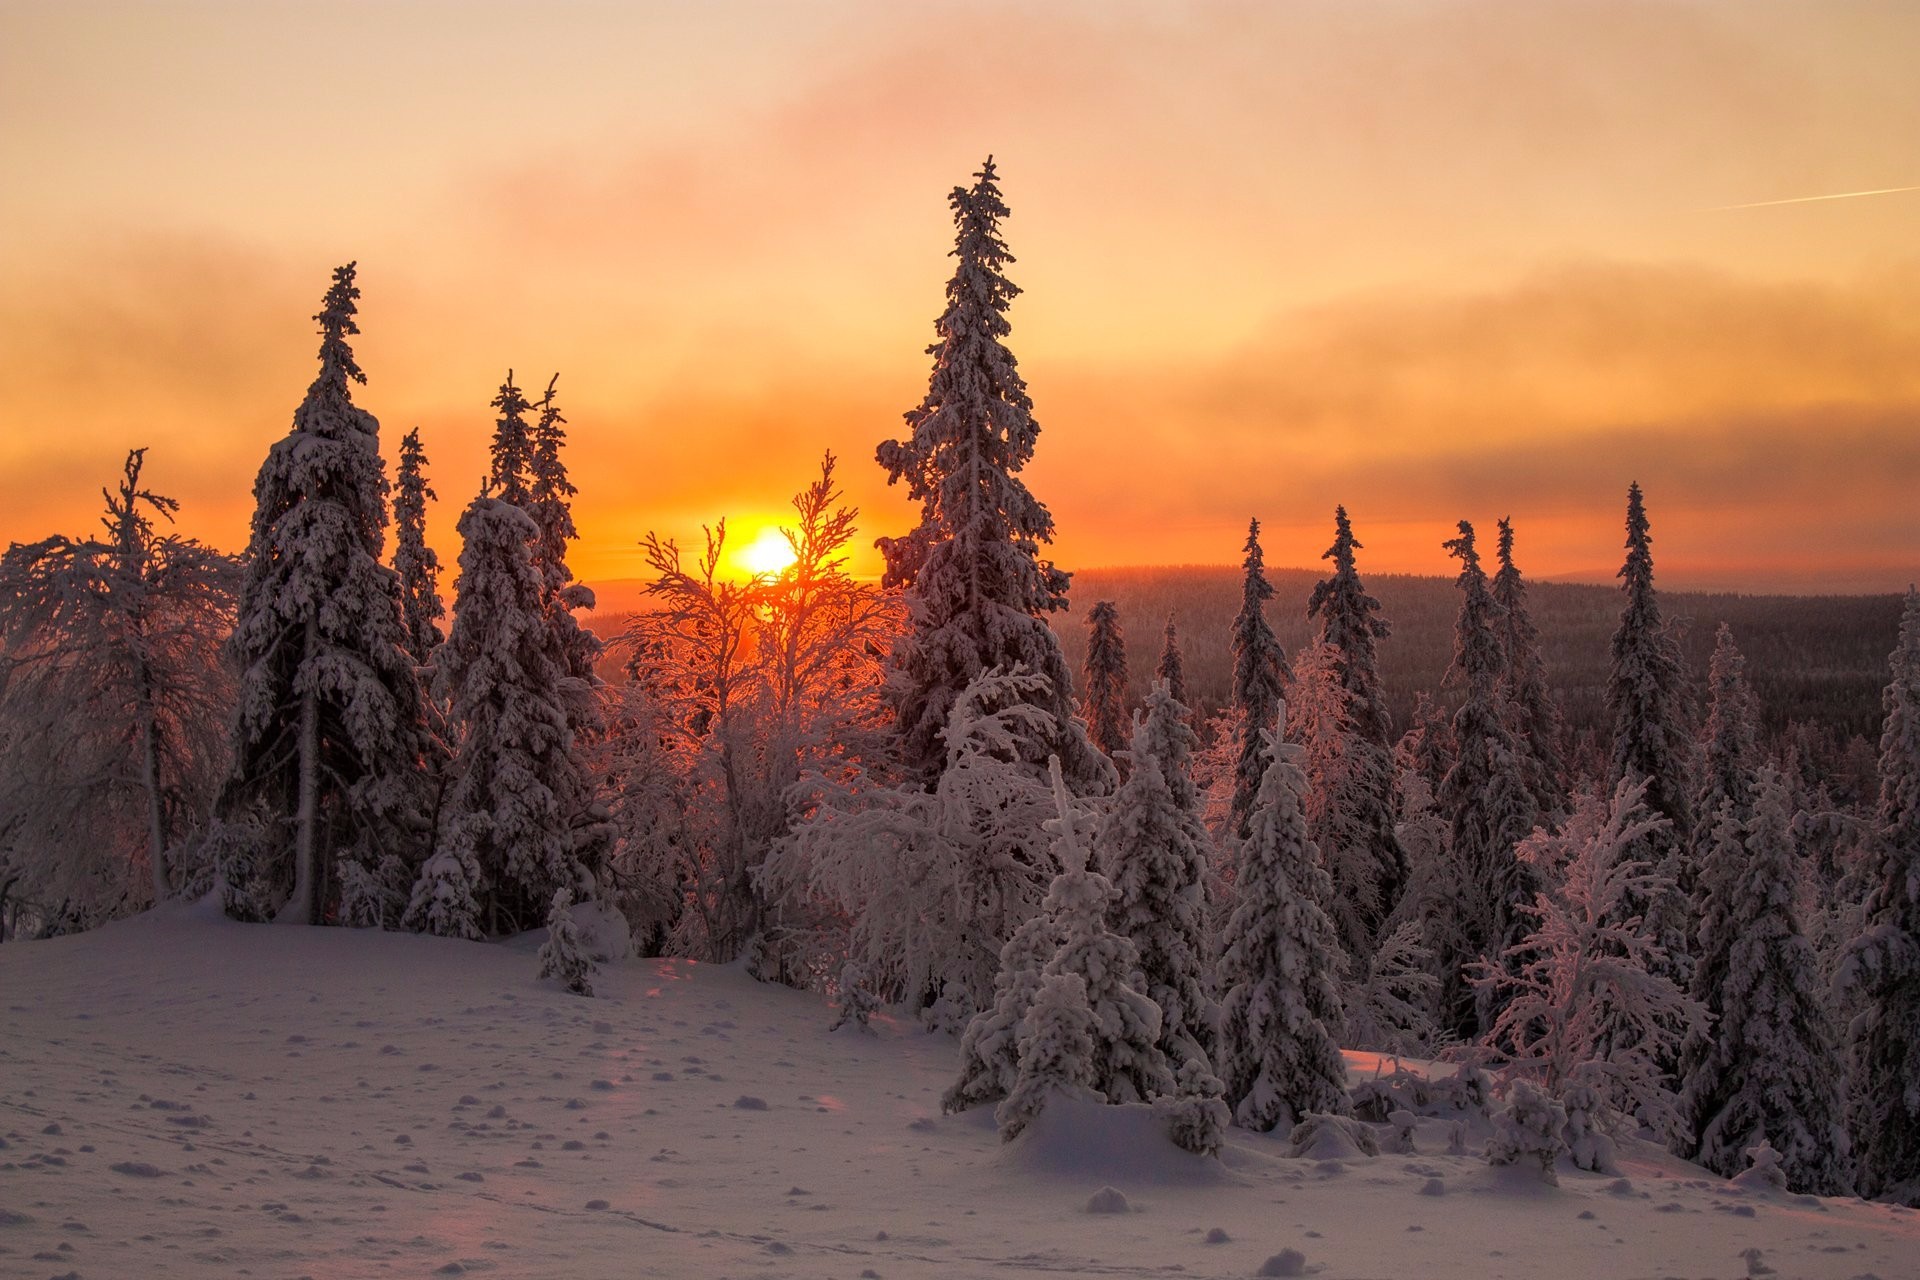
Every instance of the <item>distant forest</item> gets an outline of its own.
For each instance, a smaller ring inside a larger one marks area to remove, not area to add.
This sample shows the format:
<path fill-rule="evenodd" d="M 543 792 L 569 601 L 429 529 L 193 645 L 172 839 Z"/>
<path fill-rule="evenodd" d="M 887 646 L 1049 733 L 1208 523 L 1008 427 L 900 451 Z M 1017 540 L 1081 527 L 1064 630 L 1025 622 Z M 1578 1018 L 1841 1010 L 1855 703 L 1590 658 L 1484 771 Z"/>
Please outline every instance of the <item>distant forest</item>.
<path fill-rule="evenodd" d="M 1816 725 L 1840 737 L 1878 736 L 1888 654 L 1897 642 L 1901 607 L 1899 595 L 1807 597 L 1661 591 L 1661 600 L 1696 679 L 1704 679 L 1719 623 L 1729 623 L 1738 639 L 1768 732 L 1779 732 L 1795 721 Z M 1127 637 L 1132 701 L 1143 698 L 1169 614 L 1176 620 L 1195 703 L 1209 713 L 1225 703 L 1229 690 L 1228 626 L 1240 604 L 1241 570 L 1236 564 L 1079 570 L 1072 575 L 1072 612 L 1054 617 L 1073 671 L 1081 670 L 1085 656 L 1084 613 L 1098 600 L 1114 601 Z M 1529 582 L 1528 595 L 1549 677 L 1573 731 L 1605 729 L 1605 693 L 1610 639 L 1619 622 L 1623 598 L 1616 587 Z M 1366 573 L 1366 582 L 1394 630 L 1380 645 L 1379 666 L 1389 707 L 1399 728 L 1405 728 L 1417 691 L 1439 691 L 1452 656 L 1460 596 L 1451 577 Z M 1326 569 L 1268 569 L 1275 595 L 1267 607 L 1271 624 L 1290 655 L 1318 636 L 1306 615 L 1306 601 Z"/>

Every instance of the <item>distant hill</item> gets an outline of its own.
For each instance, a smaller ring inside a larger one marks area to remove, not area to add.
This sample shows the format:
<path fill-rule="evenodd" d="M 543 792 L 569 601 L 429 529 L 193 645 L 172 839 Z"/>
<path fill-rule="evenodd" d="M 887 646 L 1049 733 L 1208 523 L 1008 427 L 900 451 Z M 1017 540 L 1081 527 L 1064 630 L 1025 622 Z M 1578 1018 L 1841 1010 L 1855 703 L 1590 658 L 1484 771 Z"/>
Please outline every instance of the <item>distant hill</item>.
<path fill-rule="evenodd" d="M 1877 741 L 1888 656 L 1897 641 L 1900 596 L 1788 596 L 1662 591 L 1663 615 L 1682 624 L 1682 648 L 1697 679 L 1703 681 L 1719 623 L 1728 622 L 1743 652 L 1768 728 L 1800 720 Z M 1135 700 L 1142 696 L 1161 647 L 1162 630 L 1170 612 L 1178 624 L 1191 690 L 1209 710 L 1225 701 L 1231 674 L 1226 632 L 1239 606 L 1240 567 L 1207 565 L 1077 570 L 1072 583 L 1073 610 L 1053 618 L 1076 676 L 1084 660 L 1084 611 L 1098 600 L 1112 599 L 1122 615 Z M 1616 587 L 1537 582 L 1528 586 L 1550 679 L 1575 730 L 1602 726 L 1609 643 L 1622 603 Z M 1383 574 L 1362 576 L 1394 630 L 1379 648 L 1382 674 L 1395 724 L 1405 726 L 1416 692 L 1437 690 L 1451 658 L 1459 594 L 1451 578 Z M 1290 655 L 1317 631 L 1304 612 L 1320 570 L 1270 569 L 1274 595 L 1267 617 Z M 589 623 L 603 637 L 618 633 L 626 615 L 644 602 L 642 581 L 596 583 L 603 605 Z"/>

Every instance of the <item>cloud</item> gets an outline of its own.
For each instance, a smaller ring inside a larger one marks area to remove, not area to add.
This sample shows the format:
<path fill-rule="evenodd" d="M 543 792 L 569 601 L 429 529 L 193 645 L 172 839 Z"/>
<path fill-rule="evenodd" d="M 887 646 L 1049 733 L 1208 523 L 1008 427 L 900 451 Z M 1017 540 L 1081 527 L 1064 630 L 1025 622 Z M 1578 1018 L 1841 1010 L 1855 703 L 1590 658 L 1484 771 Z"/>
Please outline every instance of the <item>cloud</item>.
<path fill-rule="evenodd" d="M 1920 529 L 1909 514 L 1920 461 L 1920 274 L 1910 270 L 1852 286 L 1755 282 L 1697 268 L 1585 262 L 1535 273 L 1509 288 L 1450 295 L 1373 295 L 1275 317 L 1254 342 L 1217 361 L 1104 370 L 1085 365 L 1036 374 L 1036 396 L 1049 431 L 1036 468 L 1078 555 L 1114 560 L 1226 559 L 1234 529 L 1248 513 L 1300 532 L 1270 559 L 1302 564 L 1317 556 L 1332 504 L 1345 501 L 1358 519 L 1419 528 L 1419 535 L 1378 537 L 1377 557 L 1396 570 L 1442 571 L 1437 535 L 1456 518 L 1524 513 L 1592 539 L 1612 526 L 1627 482 L 1639 478 L 1670 516 L 1696 523 L 1686 562 L 1698 565 L 1819 545 L 1834 561 L 1920 557 Z M 1572 540 L 1549 544 L 1545 572 L 1586 572 L 1612 556 L 1612 533 L 1585 555 Z M 1215 553 L 1181 544 L 1175 554 L 1153 555 L 1155 537 L 1212 537 Z"/>

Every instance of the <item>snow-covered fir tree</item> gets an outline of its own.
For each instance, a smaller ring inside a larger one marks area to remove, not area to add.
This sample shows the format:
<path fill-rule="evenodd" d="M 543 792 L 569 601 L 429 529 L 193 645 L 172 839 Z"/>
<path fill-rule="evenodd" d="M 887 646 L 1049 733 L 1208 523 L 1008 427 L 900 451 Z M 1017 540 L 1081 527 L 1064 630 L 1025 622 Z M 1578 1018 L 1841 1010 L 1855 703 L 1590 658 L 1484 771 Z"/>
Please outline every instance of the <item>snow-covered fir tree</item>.
<path fill-rule="evenodd" d="M 1505 660 L 1500 683 L 1517 745 L 1522 751 L 1539 813 L 1547 816 L 1560 810 L 1566 802 L 1563 719 L 1548 683 L 1537 630 L 1528 608 L 1525 580 L 1513 557 L 1514 535 L 1510 517 L 1498 521 L 1498 569 L 1491 579 L 1492 596 L 1500 611 L 1497 624 Z"/>
<path fill-rule="evenodd" d="M 1358 737 L 1384 748 L 1391 748 L 1391 726 L 1377 665 L 1376 643 L 1390 634 L 1390 625 L 1380 614 L 1380 603 L 1367 591 L 1358 573 L 1354 552 L 1364 547 L 1355 537 L 1344 505 L 1335 507 L 1335 541 L 1321 558 L 1333 561 L 1333 574 L 1317 583 L 1308 602 L 1308 617 L 1321 619 L 1320 641 L 1339 650 L 1333 666 L 1342 686 L 1348 691 L 1353 730 Z"/>
<path fill-rule="evenodd" d="M 441 807 L 438 848 L 415 887 L 407 918 L 412 927 L 429 928 L 435 903 L 447 895 L 449 878 L 476 879 L 478 918 L 494 935 L 532 927 L 542 919 L 557 890 L 587 888 L 574 818 L 586 810 L 591 783 L 575 753 L 563 698 L 566 673 L 550 652 L 539 571 L 531 558 L 538 528 L 524 511 L 503 499 L 482 495 L 470 504 L 457 526 L 463 540 L 452 630 L 434 658 L 436 689 L 448 703 L 460 740 Z M 464 906 L 443 908 L 444 919 L 459 920 L 466 914 Z"/>
<path fill-rule="evenodd" d="M 1621 906 L 1630 915 L 1642 915 L 1657 932 L 1674 977 L 1684 984 L 1690 972 L 1690 948 L 1687 932 L 1688 906 L 1681 889 L 1684 873 L 1680 854 L 1692 836 L 1689 767 L 1691 748 L 1686 671 L 1676 638 L 1664 624 L 1654 588 L 1650 527 L 1638 483 L 1630 486 L 1626 521 L 1628 553 L 1619 574 L 1626 600 L 1612 643 L 1606 700 L 1613 727 L 1608 782 L 1645 778 L 1647 806 L 1669 822 L 1647 834 L 1654 843 L 1640 855 L 1666 880 L 1659 899 L 1642 901 L 1629 894 Z"/>
<path fill-rule="evenodd" d="M 1444 544 L 1462 565 L 1457 581 L 1463 595 L 1449 680 L 1463 687 L 1463 700 L 1450 725 L 1457 753 L 1438 790 L 1438 805 L 1449 821 L 1449 844 L 1456 871 L 1457 925 L 1440 936 L 1446 948 L 1435 956 L 1442 984 L 1441 1013 L 1445 1025 L 1468 1037 L 1491 1026 L 1497 1011 L 1487 1005 L 1488 993 L 1497 999 L 1501 988 L 1484 988 L 1478 1002 L 1467 980 L 1467 967 L 1483 957 L 1497 961 L 1527 930 L 1520 907 L 1531 901 L 1537 888 L 1526 865 L 1515 856 L 1516 845 L 1532 831 L 1539 815 L 1518 744 L 1514 740 L 1499 682 L 1505 663 L 1498 633 L 1499 612 L 1477 552 L 1472 524 L 1462 520 L 1459 537 Z"/>
<path fill-rule="evenodd" d="M 1738 899 L 1734 886 L 1748 859 L 1748 825 L 1753 817 L 1755 774 L 1760 762 L 1755 701 L 1744 674 L 1744 659 L 1735 646 L 1730 627 L 1721 624 L 1710 668 L 1711 700 L 1702 742 L 1703 773 L 1693 808 L 1697 821 L 1692 844 L 1681 864 L 1687 880 L 1693 965 L 1688 987 L 1720 1026 L 1721 994 L 1729 980 L 1729 966 L 1738 929 L 1733 913 Z M 1682 1080 L 1692 1078 L 1716 1050 L 1721 1037 L 1711 1034 L 1688 1041 L 1678 1063 Z M 1697 1149 L 1698 1123 L 1690 1129 L 1684 1155 Z"/>
<path fill-rule="evenodd" d="M 1018 1078 L 1021 1027 L 1038 994 L 1044 969 L 1060 945 L 1060 931 L 1052 916 L 1041 910 L 1021 924 L 1001 950 L 992 1006 L 980 1010 L 969 1020 L 961 1040 L 962 1073 L 942 1097 L 943 1113 L 952 1113 L 989 1103 L 996 1103 L 1012 1092 Z"/>
<path fill-rule="evenodd" d="M 1227 830 L 1230 836 L 1244 838 L 1248 830 L 1249 819 L 1269 763 L 1266 745 L 1267 727 L 1274 722 L 1289 672 L 1283 649 L 1265 617 L 1264 606 L 1274 593 L 1265 575 L 1263 554 L 1258 538 L 1260 521 L 1252 518 L 1244 547 L 1241 607 L 1231 625 L 1230 640 L 1233 668 L 1230 701 L 1237 727 L 1233 785 Z"/>
<path fill-rule="evenodd" d="M 381 564 L 388 485 L 379 451 L 377 421 L 351 401 L 350 384 L 366 380 L 346 339 L 357 333 L 354 265 L 337 268 L 317 319 L 322 336 L 319 373 L 294 415 L 292 430 L 270 449 L 255 482 L 256 503 L 230 653 L 241 675 L 233 735 L 234 773 L 220 800 L 221 816 L 255 833 L 254 848 L 225 878 L 228 909 L 248 914 L 279 901 L 277 918 L 294 923 L 320 923 L 332 905 L 329 873 L 336 858 L 351 859 L 367 869 L 416 864 L 427 841 L 419 764 L 425 751 L 424 702 L 400 610 L 396 576 Z"/>
<path fill-rule="evenodd" d="M 996 1108 L 995 1117 L 1001 1141 L 1013 1141 L 1037 1118 L 1051 1100 L 1060 1095 L 1086 1101 L 1104 1101 L 1093 1087 L 1096 1025 L 1082 977 L 1073 973 L 1043 972 L 1034 1002 L 1021 1023 L 1019 1064 L 1011 1090 Z"/>
<path fill-rule="evenodd" d="M 1197 740 L 1186 709 L 1163 682 L 1156 681 L 1134 722 L 1131 749 L 1132 772 L 1100 819 L 1094 839 L 1102 871 L 1114 890 L 1108 918 L 1116 932 L 1130 939 L 1138 958 L 1141 991 L 1161 1008 L 1159 1047 L 1175 1071 L 1192 1059 L 1211 1071 L 1216 1009 L 1207 992 L 1206 878 L 1209 861 L 1209 837 L 1200 815 L 1201 799 L 1189 771 Z"/>
<path fill-rule="evenodd" d="M 1835 983 L 1859 1008 L 1850 1025 L 1851 1065 L 1850 1127 L 1857 1156 L 1855 1184 L 1860 1195 L 1920 1207 L 1920 1055 L 1920 592 L 1908 589 L 1897 646 L 1890 658 L 1891 677 L 1882 698 L 1885 711 L 1879 754 L 1880 791 L 1877 811 L 1878 837 L 1870 848 L 1865 929 L 1844 950 Z"/>
<path fill-rule="evenodd" d="M 1127 744 L 1127 717 L 1126 700 L 1128 675 L 1123 635 L 1117 610 L 1112 601 L 1098 601 L 1087 614 L 1088 644 L 1084 668 L 1084 708 L 1089 734 L 1095 746 L 1116 763 L 1121 777 L 1126 775 L 1125 761 L 1121 758 Z"/>
<path fill-rule="evenodd" d="M 1300 763 L 1301 748 L 1284 741 L 1285 703 L 1280 702 L 1265 746 L 1271 760 L 1251 812 L 1247 837 L 1239 843 L 1236 863 L 1238 904 L 1225 930 L 1218 982 L 1224 988 L 1216 1065 L 1237 1124 L 1261 1132 L 1296 1123 L 1308 1113 L 1345 1115 L 1350 1112 L 1343 1059 L 1334 1037 L 1344 1014 L 1333 967 L 1338 945 L 1333 926 L 1320 906 L 1332 890 L 1307 831 L 1303 800 L 1307 782 Z"/>
<path fill-rule="evenodd" d="M 1538 846 L 1557 843 L 1572 846 L 1559 893 L 1540 893 L 1518 913 L 1532 928 L 1504 953 L 1505 965 L 1482 965 L 1477 981 L 1498 1009 L 1485 1041 L 1508 1058 L 1513 1076 L 1536 1079 L 1549 1096 L 1560 1096 L 1573 1084 L 1597 1089 L 1608 1107 L 1670 1136 L 1684 1128 L 1664 1063 L 1677 1051 L 1682 1037 L 1705 1029 L 1705 1012 L 1668 977 L 1659 942 L 1635 919 L 1621 917 L 1620 906 L 1630 895 L 1658 892 L 1663 876 L 1637 857 L 1651 829 L 1667 821 L 1645 809 L 1643 782 L 1620 783 L 1609 800 L 1583 799 L 1560 834 L 1538 833 L 1529 839 L 1528 862 L 1559 860 Z"/>
<path fill-rule="evenodd" d="M 573 890 L 563 886 L 555 891 L 546 918 L 548 937 L 538 951 L 539 978 L 556 978 L 568 992 L 585 997 L 593 996 L 591 977 L 595 967 L 572 914 Z"/>
<path fill-rule="evenodd" d="M 1358 777 L 1363 751 L 1353 725 L 1351 693 L 1340 680 L 1338 650 L 1318 641 L 1295 656 L 1288 705 L 1291 737 L 1303 748 L 1301 761 L 1307 780 L 1304 802 L 1309 832 L 1331 881 L 1332 895 L 1322 903 L 1335 927 L 1342 954 L 1336 968 L 1346 974 L 1351 959 L 1363 957 L 1373 948 L 1373 924 L 1384 917 L 1378 898 L 1379 887 L 1365 819 L 1370 809 L 1364 781 Z"/>
<path fill-rule="evenodd" d="M 1113 886 L 1098 870 L 1081 829 L 1089 820 L 1078 814 L 1055 763 L 1050 769 L 1058 815 L 1048 821 L 1054 855 L 1061 868 L 1049 889 L 1042 911 L 1053 921 L 1060 940 L 1042 975 L 1042 988 L 1053 975 L 1072 974 L 1081 980 L 1093 1018 L 1092 1087 L 1113 1105 L 1143 1102 L 1174 1093 L 1174 1079 L 1160 1045 L 1162 1010 L 1137 984 L 1143 967 L 1131 937 L 1110 927 L 1109 914 L 1116 904 Z"/>
<path fill-rule="evenodd" d="M 1353 913 L 1359 928 L 1345 940 L 1350 955 L 1359 956 L 1370 950 L 1405 889 L 1408 863 L 1394 833 L 1393 794 L 1395 775 L 1391 726 L 1377 665 L 1376 644 L 1391 631 L 1376 599 L 1366 591 L 1357 571 L 1354 552 L 1360 548 L 1343 505 L 1335 510 L 1336 538 L 1322 558 L 1333 561 L 1334 573 L 1317 584 L 1308 604 L 1308 616 L 1321 619 L 1320 641 L 1343 693 L 1347 738 L 1337 770 L 1340 794 L 1325 805 L 1336 823 L 1313 830 L 1334 877 L 1337 896 Z M 1337 824 L 1340 840 L 1330 840 Z"/>
<path fill-rule="evenodd" d="M 1732 801 L 1734 818 L 1743 825 L 1752 817 L 1754 776 L 1760 762 L 1758 706 L 1745 673 L 1745 659 L 1737 647 L 1729 624 L 1720 624 L 1709 668 L 1709 705 L 1701 737 L 1702 774 L 1690 808 L 1698 823 L 1694 845 L 1684 867 L 1683 886 L 1691 892 L 1710 845 L 1712 830 L 1724 803 Z"/>
<path fill-rule="evenodd" d="M 935 361 L 926 398 L 906 415 L 907 437 L 881 443 L 876 455 L 890 482 L 903 482 L 919 509 L 919 524 L 904 537 L 877 540 L 886 560 L 885 585 L 904 588 L 913 620 L 895 649 L 892 688 L 906 766 L 931 790 L 946 759 L 940 736 L 955 698 L 984 671 L 1020 666 L 1046 679 L 1029 691 L 1045 714 L 1045 737 L 1023 745 L 1020 755 L 1038 775 L 1048 755 L 1059 755 L 1070 786 L 1080 795 L 1111 791 L 1114 771 L 1072 714 L 1072 680 L 1058 640 L 1044 618 L 1065 606 L 1069 575 L 1039 555 L 1053 533 L 1053 517 L 1018 477 L 1033 455 L 1039 429 L 1024 381 L 1004 341 L 1011 330 L 1005 314 L 1019 291 L 1003 273 L 1013 259 L 999 233 L 1007 214 L 990 157 L 970 188 L 955 188 L 950 197 L 956 229 L 956 267 L 929 352 Z"/>
<path fill-rule="evenodd" d="M 1166 685 L 1169 696 L 1189 709 L 1189 719 L 1192 715 L 1193 707 L 1188 692 L 1183 654 L 1180 645 L 1175 619 L 1170 613 L 1164 629 L 1163 645 L 1155 671 L 1155 678 Z"/>
<path fill-rule="evenodd" d="M 438 497 L 427 484 L 425 474 L 426 458 L 417 427 L 402 438 L 394 491 L 395 548 L 392 566 L 399 580 L 401 610 L 407 648 L 417 665 L 426 665 L 435 647 L 444 639 L 439 623 L 446 610 L 439 594 L 440 563 L 436 552 L 426 543 L 426 502 Z"/>
<path fill-rule="evenodd" d="M 218 653 L 232 622 L 237 569 L 233 559 L 192 539 L 157 531 L 153 516 L 171 521 L 179 503 L 143 487 L 144 448 L 129 452 L 118 488 L 105 491 L 104 538 L 55 537 L 9 547 L 0 561 L 0 849 L 0 878 L 19 918 L 41 933 L 87 928 L 196 886 L 198 868 L 176 865 L 181 844 L 196 832 L 225 764 L 225 722 L 231 687 Z"/>
<path fill-rule="evenodd" d="M 1849 1190 L 1841 1063 L 1827 1009 L 1827 991 L 1799 916 L 1800 865 L 1791 832 L 1785 789 L 1776 770 L 1766 767 L 1752 787 L 1751 818 L 1739 829 L 1739 838 L 1717 840 L 1712 852 L 1717 865 L 1701 878 L 1707 899 L 1694 992 L 1716 1019 L 1707 1047 L 1684 1075 L 1681 1107 L 1691 1135 L 1680 1153 L 1729 1178 L 1746 1169 L 1746 1150 L 1764 1140 L 1777 1149 L 1788 1184 L 1795 1192 L 1832 1196 Z M 1737 804 L 1728 796 L 1718 813 L 1721 827 L 1736 823 Z"/>
<path fill-rule="evenodd" d="M 575 735 L 595 735 L 603 728 L 598 699 L 591 694 L 598 682 L 593 669 L 603 649 L 601 642 L 575 619 L 574 610 L 595 607 L 593 589 L 575 581 L 568 560 L 568 544 L 579 537 L 571 514 L 571 499 L 577 494 L 561 452 L 566 439 L 565 420 L 558 409 L 555 373 L 538 405 L 539 413 L 529 436 L 527 511 L 538 529 L 533 558 L 541 576 L 554 653 L 577 684 L 568 710 Z"/>
<path fill-rule="evenodd" d="M 498 499 L 516 506 L 525 506 L 528 501 L 533 448 L 531 430 L 527 421 L 527 412 L 532 407 L 516 383 L 513 370 L 509 370 L 490 406 L 500 411 L 490 446 L 489 492 Z"/>

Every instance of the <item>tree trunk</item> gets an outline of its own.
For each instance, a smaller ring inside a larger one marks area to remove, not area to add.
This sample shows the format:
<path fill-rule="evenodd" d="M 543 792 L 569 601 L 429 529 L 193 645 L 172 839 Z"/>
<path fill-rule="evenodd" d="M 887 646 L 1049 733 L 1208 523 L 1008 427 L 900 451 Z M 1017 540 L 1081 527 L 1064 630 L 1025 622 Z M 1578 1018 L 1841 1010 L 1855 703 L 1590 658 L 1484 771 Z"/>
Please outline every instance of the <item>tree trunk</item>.
<path fill-rule="evenodd" d="M 150 690 L 143 690 L 143 700 L 140 709 L 140 727 L 142 743 L 142 784 L 146 791 L 149 834 L 149 855 L 155 906 L 166 900 L 171 892 L 166 843 L 162 812 L 157 761 L 157 732 L 152 711 Z"/>
<path fill-rule="evenodd" d="M 317 836 L 319 768 L 319 709 L 317 689 L 310 686 L 301 694 L 298 743 L 299 789 L 295 831 L 295 883 L 292 894 L 276 916 L 276 923 L 308 925 L 317 922 L 316 898 L 318 890 L 317 863 Z M 303 657 L 310 659 L 317 643 L 317 617 L 307 619 Z"/>

